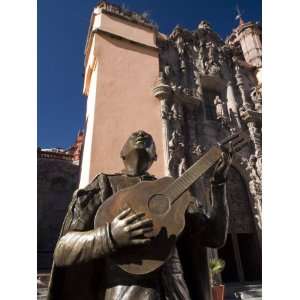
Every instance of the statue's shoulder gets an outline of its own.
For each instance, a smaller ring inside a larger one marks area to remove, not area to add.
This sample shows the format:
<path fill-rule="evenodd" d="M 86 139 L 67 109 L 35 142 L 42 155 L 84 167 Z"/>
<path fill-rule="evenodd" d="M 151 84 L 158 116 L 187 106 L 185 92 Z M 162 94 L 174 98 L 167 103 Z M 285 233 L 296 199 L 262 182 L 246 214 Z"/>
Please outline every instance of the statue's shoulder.
<path fill-rule="evenodd" d="M 86 194 L 86 193 L 93 192 L 97 190 L 102 189 L 109 185 L 109 177 L 117 175 L 118 174 L 113 174 L 99 173 L 91 180 L 92 181 L 85 186 L 81 187 L 80 187 L 74 192 L 73 197 L 79 197 Z"/>
<path fill-rule="evenodd" d="M 105 173 L 100 173 L 104 176 L 109 177 L 113 177 L 125 175 L 122 173 L 109 173 L 111 174 Z"/>
<path fill-rule="evenodd" d="M 97 174 L 89 184 L 84 187 L 78 189 L 74 192 L 73 197 L 79 197 L 88 193 L 100 189 L 105 189 L 105 188 L 110 186 L 115 182 L 119 182 L 119 180 L 125 180 L 125 176 L 127 179 L 128 175 L 126 174 L 121 172 L 117 172 L 115 173 L 101 173 Z M 154 180 L 158 179 L 155 176 L 148 173 L 145 173 L 145 174 L 141 176 L 136 176 L 138 177 L 142 180 Z"/>
<path fill-rule="evenodd" d="M 97 174 L 93 179 L 85 188 L 88 188 L 90 186 L 94 186 L 98 184 L 99 184 L 99 182 L 107 181 L 109 177 L 121 176 L 123 174 L 121 173 L 104 173 L 100 172 L 102 173 Z"/>

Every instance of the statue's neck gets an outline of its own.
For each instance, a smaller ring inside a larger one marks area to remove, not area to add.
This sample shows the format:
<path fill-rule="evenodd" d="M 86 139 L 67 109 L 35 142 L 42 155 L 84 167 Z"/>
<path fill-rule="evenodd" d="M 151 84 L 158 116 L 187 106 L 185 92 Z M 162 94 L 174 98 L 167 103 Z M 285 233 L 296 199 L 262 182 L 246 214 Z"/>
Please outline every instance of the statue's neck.
<path fill-rule="evenodd" d="M 125 170 L 124 168 L 123 173 L 126 173 L 127 175 L 134 176 L 140 176 L 145 175 L 149 165 L 148 161 L 148 157 L 142 152 L 136 152 L 134 153 L 133 153 L 124 160 Z"/>
<path fill-rule="evenodd" d="M 138 162 L 135 164 L 130 164 L 130 166 L 125 166 L 125 168 L 122 172 L 126 174 L 126 175 L 133 176 L 141 176 L 146 174 L 146 172 L 142 171 L 141 172 L 138 164 Z"/>

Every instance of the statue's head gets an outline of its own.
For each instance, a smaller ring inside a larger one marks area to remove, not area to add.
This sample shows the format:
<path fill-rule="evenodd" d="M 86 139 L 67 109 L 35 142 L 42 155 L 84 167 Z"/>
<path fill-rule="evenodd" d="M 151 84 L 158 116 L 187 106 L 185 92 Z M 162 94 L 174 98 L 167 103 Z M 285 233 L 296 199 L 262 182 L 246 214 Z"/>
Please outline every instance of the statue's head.
<path fill-rule="evenodd" d="M 139 131 L 132 133 L 127 140 L 123 147 L 121 151 L 121 157 L 123 160 L 125 166 L 125 170 L 128 174 L 133 175 L 140 175 L 145 174 L 147 170 L 151 167 L 152 163 L 157 159 L 156 149 L 155 144 L 151 135 L 140 129 Z"/>

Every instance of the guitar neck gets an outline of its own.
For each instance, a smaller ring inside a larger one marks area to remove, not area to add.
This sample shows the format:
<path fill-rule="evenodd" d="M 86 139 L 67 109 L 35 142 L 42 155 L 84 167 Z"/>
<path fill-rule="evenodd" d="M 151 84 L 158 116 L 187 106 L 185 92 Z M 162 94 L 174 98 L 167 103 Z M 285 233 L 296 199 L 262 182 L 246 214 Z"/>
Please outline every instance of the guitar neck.
<path fill-rule="evenodd" d="M 162 192 L 170 199 L 171 203 L 174 203 L 190 186 L 210 168 L 218 161 L 221 156 L 222 150 L 218 146 L 214 146 L 206 153 L 195 163 L 180 177 L 175 180 L 167 189 Z"/>

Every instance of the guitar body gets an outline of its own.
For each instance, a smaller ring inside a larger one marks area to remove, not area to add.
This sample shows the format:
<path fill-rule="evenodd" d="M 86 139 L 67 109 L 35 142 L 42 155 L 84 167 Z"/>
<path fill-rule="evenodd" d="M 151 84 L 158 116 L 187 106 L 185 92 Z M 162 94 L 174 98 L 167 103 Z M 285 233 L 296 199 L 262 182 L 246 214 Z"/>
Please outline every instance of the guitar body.
<path fill-rule="evenodd" d="M 154 181 L 146 181 L 139 183 L 134 186 L 122 190 L 113 195 L 105 201 L 97 211 L 94 224 L 96 228 L 111 222 L 119 214 L 125 209 L 131 208 L 133 213 L 141 212 L 145 213 L 145 218 L 151 218 L 153 221 L 153 232 L 144 235 L 153 237 L 149 245 L 138 246 L 123 248 L 120 254 L 113 255 L 112 258 L 119 267 L 125 271 L 132 274 L 145 274 L 153 271 L 162 266 L 169 256 L 177 238 L 183 230 L 185 225 L 185 212 L 192 199 L 188 191 L 184 192 L 172 205 L 170 199 L 162 193 L 168 186 L 176 180 L 171 177 L 165 177 Z"/>
<path fill-rule="evenodd" d="M 177 238 L 183 230 L 185 225 L 185 212 L 192 199 L 187 189 L 201 176 L 219 160 L 223 151 L 238 151 L 249 142 L 249 136 L 245 133 L 236 133 L 226 138 L 217 145 L 212 147 L 180 177 L 176 179 L 170 177 L 166 177 L 153 181 L 145 181 L 128 188 L 122 190 L 113 195 L 103 203 L 96 213 L 94 226 L 96 228 L 110 222 L 125 209 L 131 208 L 133 213 L 145 213 L 145 217 L 153 220 L 154 231 L 144 236 L 148 237 L 152 237 L 151 243 L 144 246 L 138 246 L 123 248 L 120 254 L 117 253 L 112 257 L 119 267 L 125 271 L 132 274 L 145 274 L 153 271 L 162 266 L 169 256 Z"/>

